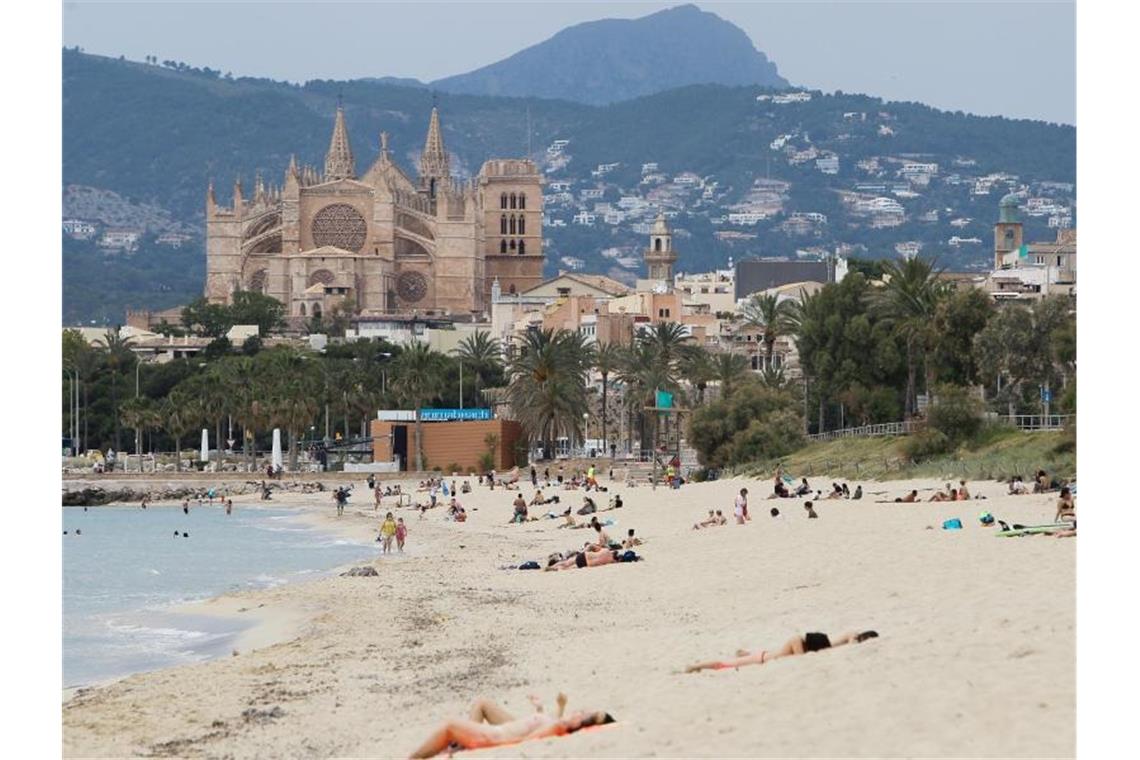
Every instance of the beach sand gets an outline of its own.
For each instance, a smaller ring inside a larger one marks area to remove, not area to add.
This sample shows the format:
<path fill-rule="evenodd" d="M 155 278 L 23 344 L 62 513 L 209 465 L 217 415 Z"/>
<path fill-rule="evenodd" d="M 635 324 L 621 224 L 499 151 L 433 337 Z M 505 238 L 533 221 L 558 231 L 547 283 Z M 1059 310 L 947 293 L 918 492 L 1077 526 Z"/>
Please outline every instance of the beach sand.
<path fill-rule="evenodd" d="M 395 510 L 409 525 L 407 554 L 375 559 L 381 577 L 335 577 L 230 596 L 204 605 L 265 620 L 231 658 L 143 674 L 74 693 L 62 708 L 66 756 L 405 757 L 444 719 L 462 716 L 477 696 L 489 696 L 521 716 L 532 711 L 526 695 L 538 694 L 551 710 L 558 690 L 569 695 L 569 709 L 604 709 L 618 718 L 617 724 L 568 736 L 479 752 L 486 756 L 1072 757 L 1075 753 L 1075 540 L 1047 537 L 997 538 L 976 519 L 984 509 L 1009 522 L 1051 523 L 1055 495 L 1005 497 L 1002 483 L 971 483 L 987 501 L 907 504 L 873 502 L 942 484 L 931 481 L 865 483 L 863 501 L 817 501 L 818 520 L 807 519 L 799 500 L 766 500 L 768 481 L 727 480 L 670 490 L 614 485 L 626 507 L 599 516 L 617 520 L 607 531 L 616 540 L 635 527 L 646 561 L 554 573 L 498 569 L 581 545 L 594 531 L 556 529 L 556 519 L 508 526 L 513 491 L 480 489 L 460 497 L 471 517 L 463 525 L 443 521 L 443 511 Z M 739 648 L 773 649 L 803 631 L 841 632 L 876 628 L 880 639 L 738 670 L 682 673 L 692 662 L 729 657 Z M 275 494 L 273 505 L 308 506 L 308 520 L 359 537 L 375 537 L 379 522 L 366 489 L 358 487 L 344 518 L 337 518 L 329 495 Z M 743 486 L 749 488 L 751 523 L 694 531 L 690 527 L 714 507 L 731 517 L 733 495 Z M 557 491 L 563 504 L 579 507 L 582 491 Z M 964 530 L 940 530 L 948 517 L 960 517 Z M 235 498 L 237 510 L 256 505 L 256 496 Z"/>

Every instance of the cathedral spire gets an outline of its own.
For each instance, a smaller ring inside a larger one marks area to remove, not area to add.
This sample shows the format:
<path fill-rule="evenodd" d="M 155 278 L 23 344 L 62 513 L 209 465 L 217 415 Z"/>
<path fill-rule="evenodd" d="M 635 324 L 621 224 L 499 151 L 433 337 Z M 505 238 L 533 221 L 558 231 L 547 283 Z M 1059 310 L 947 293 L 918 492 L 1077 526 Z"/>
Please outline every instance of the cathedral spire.
<path fill-rule="evenodd" d="M 338 104 L 333 132 L 325 162 L 324 177 L 325 181 L 337 179 L 356 178 L 353 157 L 344 120 L 343 108 Z"/>
<path fill-rule="evenodd" d="M 421 189 L 427 190 L 433 198 L 439 181 L 450 177 L 449 160 L 443 141 L 438 111 L 437 107 L 433 106 L 424 148 L 420 158 L 420 177 Z"/>

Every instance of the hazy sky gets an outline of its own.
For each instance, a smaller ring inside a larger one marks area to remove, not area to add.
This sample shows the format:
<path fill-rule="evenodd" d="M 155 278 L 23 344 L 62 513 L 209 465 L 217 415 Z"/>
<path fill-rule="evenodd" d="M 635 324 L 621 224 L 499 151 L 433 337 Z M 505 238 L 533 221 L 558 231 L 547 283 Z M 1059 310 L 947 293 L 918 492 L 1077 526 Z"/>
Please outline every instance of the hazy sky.
<path fill-rule="evenodd" d="M 88 52 L 139 59 L 151 55 L 245 75 L 302 81 L 317 78 L 345 79 L 372 76 L 407 76 L 427 81 L 489 64 L 545 39 L 570 24 L 607 17 L 633 18 L 681 3 L 641 2 L 496 2 L 480 3 L 414 2 L 297 2 L 285 0 L 230 2 L 203 0 L 116 2 L 77 0 L 64 3 L 64 45 L 82 47 Z M 1066 0 L 986 2 L 959 0 L 797 2 L 699 2 L 695 4 L 740 26 L 791 83 L 829 91 L 861 92 L 894 100 L 914 100 L 947 109 L 1075 124 L 1075 4 Z"/>

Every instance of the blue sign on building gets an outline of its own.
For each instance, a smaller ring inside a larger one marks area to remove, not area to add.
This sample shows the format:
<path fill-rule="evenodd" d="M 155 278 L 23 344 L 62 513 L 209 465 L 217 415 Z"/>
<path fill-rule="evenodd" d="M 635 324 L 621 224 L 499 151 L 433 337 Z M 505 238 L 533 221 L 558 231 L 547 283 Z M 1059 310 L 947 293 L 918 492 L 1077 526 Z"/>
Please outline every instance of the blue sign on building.
<path fill-rule="evenodd" d="M 420 409 L 420 416 L 422 421 L 474 420 L 492 420 L 492 413 L 490 408 L 469 408 L 467 409 Z"/>

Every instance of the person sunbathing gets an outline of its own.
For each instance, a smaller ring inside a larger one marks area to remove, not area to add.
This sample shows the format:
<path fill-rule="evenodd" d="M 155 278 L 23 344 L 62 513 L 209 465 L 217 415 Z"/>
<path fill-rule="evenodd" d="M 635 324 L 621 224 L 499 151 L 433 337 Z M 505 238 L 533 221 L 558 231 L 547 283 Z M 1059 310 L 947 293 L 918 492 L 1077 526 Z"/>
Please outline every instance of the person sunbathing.
<path fill-rule="evenodd" d="M 811 489 L 809 484 L 806 478 L 802 478 L 801 483 L 797 488 L 794 493 L 795 497 L 807 495 L 811 493 Z"/>
<path fill-rule="evenodd" d="M 600 552 L 608 549 L 610 544 L 610 538 L 596 518 L 593 518 L 590 523 L 591 527 L 596 530 L 596 537 L 595 541 L 587 546 L 586 550 L 590 552 Z"/>
<path fill-rule="evenodd" d="M 630 549 L 642 545 L 643 541 L 639 538 L 635 536 L 635 530 L 631 527 L 628 531 L 627 538 L 622 543 L 622 549 Z"/>
<path fill-rule="evenodd" d="M 971 497 L 967 489 L 965 480 L 960 480 L 959 484 L 958 495 L 958 500 L 964 501 L 965 500 L 969 500 Z"/>
<path fill-rule="evenodd" d="M 562 517 L 564 518 L 564 522 L 556 527 L 560 528 L 575 528 L 579 526 L 573 515 L 570 507 L 566 507 L 568 508 L 563 512 Z"/>
<path fill-rule="evenodd" d="M 467 718 L 449 720 L 433 732 L 424 743 L 411 753 L 410 758 L 430 758 L 447 751 L 455 744 L 462 749 L 475 749 L 507 745 L 534 739 L 565 735 L 592 726 L 614 723 L 615 719 L 608 713 L 600 711 L 580 711 L 564 716 L 567 697 L 560 693 L 557 699 L 558 710 L 554 715 L 547 714 L 535 696 L 530 698 L 537 711 L 529 717 L 517 718 L 498 704 L 484 699 L 478 700 L 472 707 Z"/>
<path fill-rule="evenodd" d="M 857 485 L 855 492 L 852 496 L 852 500 L 858 500 L 862 499 L 863 493 L 861 485 Z"/>
<path fill-rule="evenodd" d="M 903 497 L 897 497 L 894 501 L 897 503 L 915 503 L 918 499 L 918 495 L 917 490 L 912 490 L 910 493 Z"/>
<path fill-rule="evenodd" d="M 954 501 L 958 500 L 956 490 L 948 488 L 948 492 L 937 492 L 930 497 L 929 502 L 941 502 Z"/>
<path fill-rule="evenodd" d="M 710 527 L 718 524 L 713 510 L 708 510 L 708 515 L 707 519 L 694 524 L 692 529 L 698 530 L 704 527 Z"/>
<path fill-rule="evenodd" d="M 827 498 L 830 499 L 836 499 L 843 498 L 844 494 L 841 486 L 837 483 L 833 483 L 833 487 Z"/>
<path fill-rule="evenodd" d="M 640 559 L 635 555 L 630 559 L 623 559 L 623 552 L 619 550 L 610 550 L 606 551 L 589 551 L 577 552 L 563 560 L 547 566 L 543 571 L 552 571 L 599 566 Z M 624 554 L 632 554 L 631 551 Z"/>
<path fill-rule="evenodd" d="M 780 649 L 774 652 L 762 650 L 758 653 L 751 653 L 746 650 L 738 650 L 736 659 L 698 663 L 686 668 L 685 672 L 690 673 L 708 669 L 716 670 L 763 664 L 782 657 L 796 656 L 853 643 L 859 643 L 872 638 L 877 638 L 879 634 L 874 629 L 860 633 L 846 633 L 833 640 L 823 633 L 806 633 L 802 636 L 793 637 Z"/>

